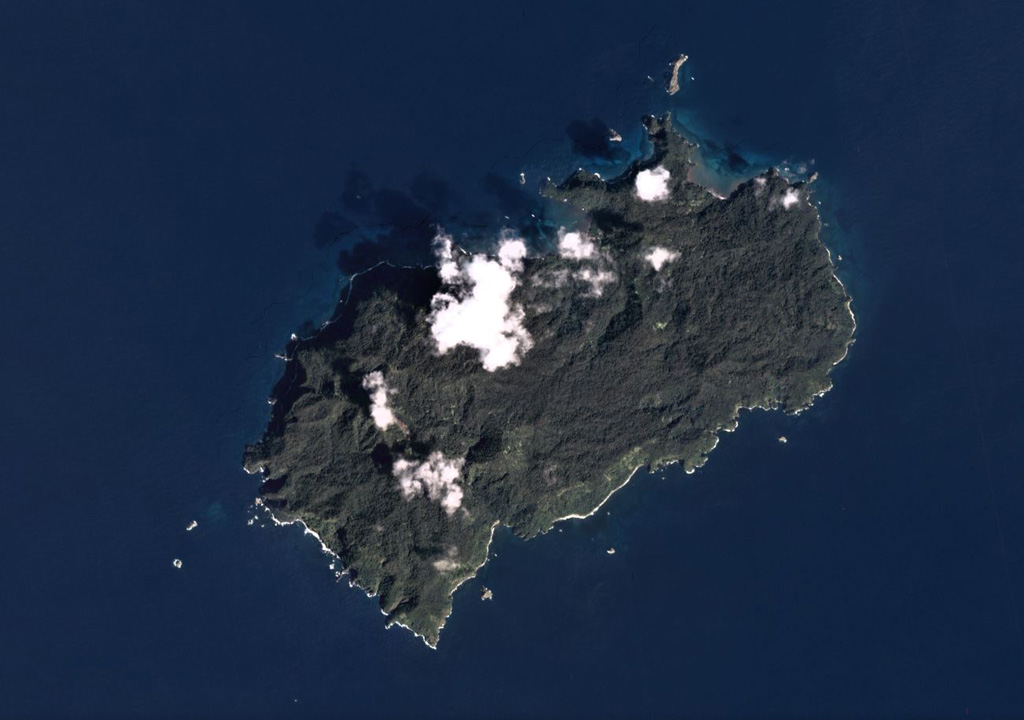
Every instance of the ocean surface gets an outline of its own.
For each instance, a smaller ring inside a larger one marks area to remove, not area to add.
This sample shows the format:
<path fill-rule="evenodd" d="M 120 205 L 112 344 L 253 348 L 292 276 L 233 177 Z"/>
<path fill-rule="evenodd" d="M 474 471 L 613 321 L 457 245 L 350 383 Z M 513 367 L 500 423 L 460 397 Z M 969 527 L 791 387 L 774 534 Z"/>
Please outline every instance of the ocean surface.
<path fill-rule="evenodd" d="M 1024 296 L 1023 15 L 1015 3 L 741 2 L 727 3 L 432 4 L 104 3 L 9 3 L 0 28 L 0 262 L 3 484 L 0 717 L 106 717 L 1024 717 Z M 348 270 L 383 257 L 414 258 L 434 221 L 486 243 L 507 223 L 542 241 L 547 226 L 567 220 L 538 212 L 537 181 L 584 166 L 609 175 L 642 149 L 639 118 L 669 110 L 701 140 L 711 179 L 725 183 L 768 163 L 816 171 L 825 234 L 858 317 L 857 342 L 834 374 L 835 388 L 799 417 L 750 411 L 697 473 L 640 474 L 596 515 L 526 543 L 499 531 L 488 566 L 460 591 L 436 653 L 402 629 L 385 630 L 377 604 L 335 577 L 317 543 L 297 528 L 272 528 L 252 507 L 258 480 L 241 471 L 242 447 L 260 436 L 288 335 L 329 318 Z M 683 91 L 669 99 L 660 83 L 669 61 L 688 53 Z M 623 134 L 621 151 L 599 140 L 606 126 Z"/>

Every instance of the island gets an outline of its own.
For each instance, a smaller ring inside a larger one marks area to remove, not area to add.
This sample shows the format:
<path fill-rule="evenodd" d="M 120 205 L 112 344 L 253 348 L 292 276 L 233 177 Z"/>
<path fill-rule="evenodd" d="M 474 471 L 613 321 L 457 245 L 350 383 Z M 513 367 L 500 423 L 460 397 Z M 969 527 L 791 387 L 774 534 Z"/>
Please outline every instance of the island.
<path fill-rule="evenodd" d="M 681 54 L 677 59 L 670 63 L 668 75 L 666 82 L 666 92 L 670 95 L 674 95 L 678 93 L 681 88 L 679 80 L 679 73 L 689 58 L 686 54 Z"/>
<path fill-rule="evenodd" d="M 831 387 L 830 370 L 846 356 L 856 327 L 848 298 L 820 236 L 821 222 L 805 183 L 790 183 L 773 169 L 747 180 L 722 199 L 689 179 L 696 147 L 674 129 L 670 117 L 646 119 L 651 154 L 609 181 L 580 169 L 558 186 L 549 181 L 540 189 L 550 202 L 571 204 L 586 215 L 581 227 L 559 229 L 548 252 L 539 252 L 506 230 L 490 253 L 469 253 L 439 227 L 433 267 L 378 265 L 353 277 L 332 319 L 311 337 L 294 337 L 285 350 L 285 371 L 273 390 L 271 416 L 262 439 L 245 450 L 244 468 L 263 477 L 258 500 L 279 523 L 301 523 L 334 555 L 351 583 L 377 599 L 388 625 L 403 625 L 434 648 L 452 608 L 452 595 L 485 564 L 498 525 L 526 539 L 548 531 L 556 522 L 593 513 L 640 469 L 678 463 L 689 472 L 703 464 L 722 431 L 735 429 L 741 408 L 759 408 L 798 412 Z"/>

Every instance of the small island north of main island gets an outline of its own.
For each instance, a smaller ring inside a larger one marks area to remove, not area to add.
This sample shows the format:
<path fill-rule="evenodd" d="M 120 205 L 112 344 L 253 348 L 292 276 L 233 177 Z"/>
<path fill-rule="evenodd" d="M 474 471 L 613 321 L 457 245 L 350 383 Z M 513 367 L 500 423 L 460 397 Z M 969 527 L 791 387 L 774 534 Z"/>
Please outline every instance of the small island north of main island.
<path fill-rule="evenodd" d="M 723 199 L 690 179 L 697 147 L 677 132 L 669 118 L 645 118 L 651 152 L 611 181 L 581 170 L 540 190 L 548 201 L 575 206 L 585 220 L 556 234 L 549 252 L 532 251 L 512 230 L 501 233 L 490 253 L 472 253 L 438 227 L 433 267 L 378 265 L 353 277 L 332 319 L 311 337 L 291 339 L 283 375 L 273 390 L 271 416 L 263 438 L 245 450 L 244 469 L 262 475 L 259 500 L 279 523 L 301 522 L 337 559 L 351 583 L 378 599 L 388 624 L 401 624 L 435 647 L 452 608 L 452 595 L 484 565 L 495 530 L 501 524 L 525 539 L 547 531 L 560 520 L 591 515 L 640 468 L 656 469 L 677 461 L 689 472 L 703 464 L 722 431 L 735 428 L 741 408 L 759 408 L 798 412 L 831 387 L 830 370 L 845 357 L 856 327 L 847 296 L 820 236 L 821 222 L 804 182 L 792 183 L 772 169 L 741 183 Z"/>

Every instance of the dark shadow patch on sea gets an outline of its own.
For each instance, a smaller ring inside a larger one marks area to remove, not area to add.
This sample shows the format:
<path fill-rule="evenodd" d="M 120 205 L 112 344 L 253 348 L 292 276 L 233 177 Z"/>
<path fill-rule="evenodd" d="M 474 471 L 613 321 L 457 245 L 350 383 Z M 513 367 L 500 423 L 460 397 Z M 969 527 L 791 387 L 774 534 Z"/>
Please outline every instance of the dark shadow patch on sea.
<path fill-rule="evenodd" d="M 573 154 L 592 160 L 601 160 L 606 162 L 619 164 L 627 162 L 630 158 L 630 153 L 620 146 L 621 136 L 603 121 L 597 118 L 588 121 L 576 120 L 570 122 L 566 127 L 566 132 L 571 142 Z M 618 138 L 617 142 L 612 138 Z"/>
<path fill-rule="evenodd" d="M 382 262 L 404 265 L 423 265 L 432 262 L 432 244 L 440 229 L 454 236 L 459 244 L 471 250 L 486 250 L 493 246 L 500 231 L 509 231 L 531 242 L 541 237 L 544 213 L 541 199 L 536 190 L 492 172 L 485 175 L 476 186 L 465 187 L 471 194 L 459 190 L 448 180 L 425 172 L 418 174 L 404 189 L 378 184 L 366 171 L 353 168 L 345 177 L 336 208 L 327 208 L 316 221 L 313 232 L 314 242 L 319 246 L 338 245 L 337 267 L 346 275 L 352 275 Z"/>

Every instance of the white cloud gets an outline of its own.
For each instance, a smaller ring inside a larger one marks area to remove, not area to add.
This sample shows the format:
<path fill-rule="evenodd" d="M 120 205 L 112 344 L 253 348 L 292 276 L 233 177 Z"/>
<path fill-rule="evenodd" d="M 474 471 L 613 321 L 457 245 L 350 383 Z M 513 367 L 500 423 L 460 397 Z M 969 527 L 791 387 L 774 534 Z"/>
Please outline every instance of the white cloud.
<path fill-rule="evenodd" d="M 656 201 L 666 199 L 669 195 L 668 182 L 670 178 L 670 172 L 661 165 L 651 170 L 642 170 L 637 175 L 635 183 L 637 196 L 643 201 Z"/>
<path fill-rule="evenodd" d="M 444 557 L 431 563 L 435 569 L 440 572 L 449 572 L 453 571 L 459 567 L 459 562 L 456 560 L 448 557 Z"/>
<path fill-rule="evenodd" d="M 788 188 L 782 197 L 781 202 L 784 209 L 789 209 L 800 201 L 800 194 L 795 188 Z"/>
<path fill-rule="evenodd" d="M 434 240 L 434 245 L 435 253 L 438 259 L 439 274 L 443 282 L 449 283 L 455 281 L 459 275 L 459 266 L 455 259 L 453 244 L 451 236 L 443 233 L 439 233 Z"/>
<path fill-rule="evenodd" d="M 593 258 L 596 254 L 596 248 L 593 242 L 584 234 L 577 232 L 565 232 L 564 229 L 560 229 L 558 246 L 559 254 L 562 258 L 581 260 Z"/>
<path fill-rule="evenodd" d="M 443 573 L 453 571 L 460 566 L 459 557 L 459 552 L 457 546 L 449 546 L 445 555 L 432 563 L 433 567 L 438 571 Z"/>
<path fill-rule="evenodd" d="M 500 242 L 497 262 L 482 253 L 455 259 L 450 236 L 438 235 L 436 247 L 441 277 L 449 289 L 436 293 L 432 300 L 432 310 L 429 320 L 438 351 L 443 354 L 460 344 L 479 349 L 482 365 L 489 371 L 516 364 L 532 345 L 532 339 L 523 324 L 525 317 L 524 308 L 511 302 L 511 296 L 518 283 L 526 248 L 524 241 L 506 235 Z"/>
<path fill-rule="evenodd" d="M 599 297 L 603 294 L 604 286 L 616 281 L 617 277 L 614 273 L 606 270 L 587 267 L 580 270 L 576 275 L 577 278 L 591 285 L 591 292 L 594 296 Z"/>
<path fill-rule="evenodd" d="M 370 412 L 375 423 L 381 430 L 385 430 L 396 422 L 395 417 L 389 406 L 388 395 L 394 391 L 386 385 L 382 371 L 377 370 L 368 374 L 363 378 L 362 385 L 370 395 L 371 403 Z"/>
<path fill-rule="evenodd" d="M 520 239 L 515 238 L 510 235 L 502 235 L 498 253 L 499 263 L 507 270 L 514 273 L 520 273 L 523 269 L 523 260 L 527 254 L 527 249 L 525 243 Z"/>
<path fill-rule="evenodd" d="M 465 459 L 448 459 L 440 452 L 434 452 L 424 461 L 409 460 L 404 458 L 396 460 L 392 469 L 393 474 L 398 480 L 400 490 L 404 498 L 408 500 L 424 495 L 431 500 L 440 504 L 450 516 L 461 506 L 463 491 L 458 482 Z"/>
<path fill-rule="evenodd" d="M 673 261 L 679 258 L 679 253 L 663 247 L 658 246 L 653 248 L 645 255 L 645 259 L 651 264 L 655 271 L 660 271 L 665 264 Z"/>
<path fill-rule="evenodd" d="M 550 271 L 537 273 L 532 280 L 533 285 L 546 288 L 554 288 L 559 289 L 564 287 L 568 282 L 570 277 L 570 273 L 568 269 L 561 269 L 556 271 Z"/>
<path fill-rule="evenodd" d="M 558 251 L 561 258 L 579 261 L 581 265 L 580 269 L 570 272 L 564 269 L 554 273 L 544 280 L 538 278 L 536 282 L 558 288 L 564 286 L 569 277 L 590 284 L 590 294 L 596 297 L 601 296 L 605 286 L 617 280 L 616 275 L 609 270 L 611 260 L 607 253 L 600 251 L 597 246 L 584 232 L 567 232 L 561 227 L 558 232 Z"/>

